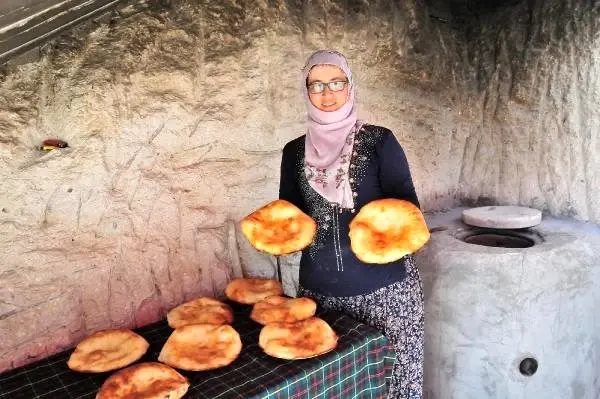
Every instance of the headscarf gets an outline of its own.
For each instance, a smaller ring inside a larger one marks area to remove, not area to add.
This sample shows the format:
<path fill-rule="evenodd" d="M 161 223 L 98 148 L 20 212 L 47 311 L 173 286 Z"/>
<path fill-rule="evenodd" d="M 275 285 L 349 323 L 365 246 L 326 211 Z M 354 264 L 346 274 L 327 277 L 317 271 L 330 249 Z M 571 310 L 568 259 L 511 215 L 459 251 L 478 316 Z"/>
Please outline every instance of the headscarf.
<path fill-rule="evenodd" d="M 357 121 L 357 113 L 355 105 L 355 87 L 350 69 L 347 60 L 341 53 L 330 50 L 321 50 L 316 52 L 309 57 L 303 70 L 303 78 L 302 85 L 308 113 L 306 138 L 305 143 L 305 172 L 309 183 L 313 189 L 330 202 L 345 208 L 354 208 L 354 200 L 348 177 L 348 171 L 355 133 L 362 123 Z M 348 80 L 348 95 L 347 102 L 338 110 L 331 112 L 321 111 L 311 103 L 306 82 L 312 68 L 317 65 L 334 65 L 344 72 Z"/>

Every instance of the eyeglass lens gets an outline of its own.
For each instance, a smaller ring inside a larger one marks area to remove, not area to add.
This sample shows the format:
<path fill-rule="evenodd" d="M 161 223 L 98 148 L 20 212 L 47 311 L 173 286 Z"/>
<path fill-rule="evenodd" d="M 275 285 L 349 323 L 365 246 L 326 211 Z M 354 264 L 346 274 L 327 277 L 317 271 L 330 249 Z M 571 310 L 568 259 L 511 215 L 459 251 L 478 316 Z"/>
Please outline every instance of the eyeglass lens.
<path fill-rule="evenodd" d="M 317 81 L 307 85 L 310 92 L 315 94 L 323 92 L 325 89 L 325 87 L 328 87 L 330 91 L 335 92 L 340 91 L 344 89 L 348 81 L 333 81 L 326 83 Z"/>

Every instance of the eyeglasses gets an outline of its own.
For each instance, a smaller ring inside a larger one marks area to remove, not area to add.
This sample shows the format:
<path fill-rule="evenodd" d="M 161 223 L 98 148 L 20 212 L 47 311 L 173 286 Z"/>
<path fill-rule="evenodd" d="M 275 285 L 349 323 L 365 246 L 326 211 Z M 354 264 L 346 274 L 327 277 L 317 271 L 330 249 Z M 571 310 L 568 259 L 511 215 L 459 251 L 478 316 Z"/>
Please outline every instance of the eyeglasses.
<path fill-rule="evenodd" d="M 340 91 L 344 89 L 349 82 L 346 80 L 336 80 L 338 81 L 333 81 L 326 83 L 320 81 L 316 81 L 312 83 L 307 85 L 308 91 L 313 94 L 318 94 L 324 91 L 327 86 L 331 92 L 336 92 Z"/>

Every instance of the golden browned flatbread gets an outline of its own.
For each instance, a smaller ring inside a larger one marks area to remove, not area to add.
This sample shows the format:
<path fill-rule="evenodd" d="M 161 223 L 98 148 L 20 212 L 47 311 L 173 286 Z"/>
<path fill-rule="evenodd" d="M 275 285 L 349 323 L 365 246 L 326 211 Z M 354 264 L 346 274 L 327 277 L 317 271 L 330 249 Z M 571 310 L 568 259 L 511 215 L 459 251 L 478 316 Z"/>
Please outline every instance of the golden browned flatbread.
<path fill-rule="evenodd" d="M 111 329 L 97 332 L 86 338 L 79 343 L 70 357 L 67 363 L 68 367 L 72 370 L 83 372 L 99 373 L 117 369 L 124 367 L 140 359 L 146 352 L 149 346 L 148 342 L 144 338 L 130 330 L 126 329 Z"/>
<path fill-rule="evenodd" d="M 227 366 L 237 358 L 242 348 L 240 336 L 234 328 L 229 325 L 191 324 L 174 330 L 163 347 L 159 355 L 158 360 L 173 367 L 184 370 L 196 371 L 209 370 Z"/>
<path fill-rule="evenodd" d="M 362 262 L 374 264 L 383 264 L 395 261 L 420 249 L 430 239 L 430 234 L 423 216 L 418 207 L 408 201 L 396 199 L 382 199 L 370 202 L 363 207 L 351 222 L 349 234 L 351 242 L 351 250 Z"/>
<path fill-rule="evenodd" d="M 190 324 L 212 324 L 219 325 L 232 323 L 233 319 L 233 312 L 230 306 L 216 299 L 207 297 L 201 297 L 180 305 L 168 312 L 167 316 L 167 320 L 170 327 L 175 329 L 182 326 Z"/>
<path fill-rule="evenodd" d="M 241 222 L 241 230 L 252 246 L 259 250 L 275 255 L 289 254 L 304 249 L 313 241 L 316 231 L 316 222 L 290 202 L 280 199 L 271 202 L 247 216 Z"/>
<path fill-rule="evenodd" d="M 296 298 L 288 298 L 280 296 L 271 296 L 255 304 L 250 315 L 251 319 L 259 323 L 264 325 L 275 322 L 284 322 L 289 323 L 307 319 L 315 314 L 317 305 L 314 300 L 306 297 Z"/>
<path fill-rule="evenodd" d="M 279 358 L 291 360 L 296 359 L 303 359 L 317 356 L 333 350 L 337 345 L 338 337 L 331 327 L 323 320 L 317 317 L 312 317 L 304 320 L 292 323 L 272 323 L 263 327 L 259 336 L 259 345 L 268 355 Z"/>
<path fill-rule="evenodd" d="M 225 290 L 225 294 L 230 300 L 244 304 L 254 304 L 264 299 L 274 295 L 283 295 L 283 290 L 282 285 L 277 280 L 257 278 L 238 278 L 229 282 Z"/>
<path fill-rule="evenodd" d="M 183 397 L 189 388 L 189 384 L 186 378 L 170 367 L 161 363 L 153 362 L 147 362 L 130 366 L 117 372 L 112 375 L 104 382 L 96 396 L 96 399 L 179 399 Z"/>

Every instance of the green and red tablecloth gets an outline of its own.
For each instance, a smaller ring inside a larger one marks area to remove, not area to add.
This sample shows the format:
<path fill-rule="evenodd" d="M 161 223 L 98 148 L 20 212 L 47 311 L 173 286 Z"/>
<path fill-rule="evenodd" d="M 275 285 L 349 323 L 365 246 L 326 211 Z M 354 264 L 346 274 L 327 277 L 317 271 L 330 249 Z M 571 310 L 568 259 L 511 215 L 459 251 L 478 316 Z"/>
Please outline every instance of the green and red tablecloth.
<path fill-rule="evenodd" d="M 250 306 L 231 304 L 235 314 L 233 326 L 240 334 L 243 346 L 240 356 L 229 366 L 215 370 L 200 372 L 179 371 L 188 378 L 191 385 L 185 398 L 222 399 L 249 399 L 253 398 L 274 399 L 321 398 L 325 399 L 384 398 L 387 390 L 386 383 L 391 375 L 394 353 L 386 338 L 376 330 L 339 313 L 319 310 L 317 315 L 329 323 L 339 336 L 338 347 L 333 351 L 312 359 L 289 361 L 277 359 L 265 354 L 258 345 L 258 336 L 262 326 L 249 319 Z M 66 363 L 71 351 L 66 351 L 41 361 L 0 375 L 0 399 L 26 399 L 49 398 L 94 399 L 98 389 L 110 373 L 93 375 L 73 372 L 67 368 Z M 161 348 L 172 331 L 165 321 L 157 323 L 135 330 L 149 341 L 151 347 L 141 361 L 156 361 Z"/>

